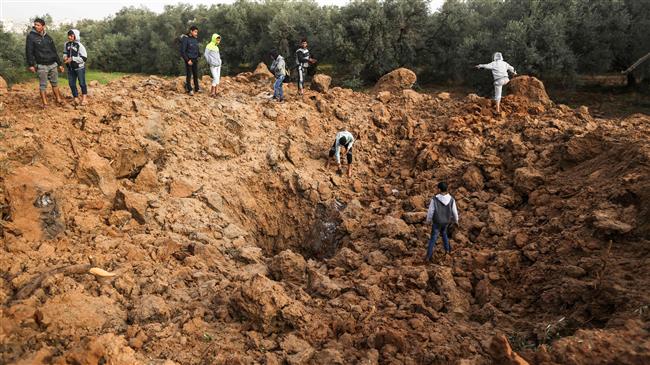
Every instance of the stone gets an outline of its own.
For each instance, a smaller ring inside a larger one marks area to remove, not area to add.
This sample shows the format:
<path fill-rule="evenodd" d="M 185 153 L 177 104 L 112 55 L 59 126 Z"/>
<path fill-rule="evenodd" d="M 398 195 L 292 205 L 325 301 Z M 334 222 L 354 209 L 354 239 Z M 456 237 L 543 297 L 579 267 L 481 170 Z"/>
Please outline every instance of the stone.
<path fill-rule="evenodd" d="M 390 216 L 387 216 L 377 223 L 377 231 L 381 237 L 388 237 L 392 238 L 401 237 L 405 237 L 413 232 L 413 228 L 407 224 L 404 220 Z"/>
<path fill-rule="evenodd" d="M 271 120 L 276 120 L 278 116 L 278 114 L 274 109 L 268 108 L 266 109 L 265 109 L 263 113 L 265 117 Z"/>
<path fill-rule="evenodd" d="M 59 204 L 58 188 L 63 187 L 63 182 L 59 177 L 55 176 L 45 167 L 40 165 L 26 166 L 18 168 L 5 177 L 4 190 L 6 194 L 12 221 L 3 223 L 5 232 L 13 232 L 20 235 L 28 241 L 34 241 L 53 238 L 65 230 L 65 218 Z"/>
<path fill-rule="evenodd" d="M 108 160 L 100 156 L 92 150 L 87 150 L 85 154 L 80 158 L 78 167 L 76 171 L 79 181 L 87 185 L 98 187 L 107 198 L 111 199 L 114 197 L 118 187 L 114 171 L 110 165 Z"/>
<path fill-rule="evenodd" d="M 489 353 L 492 358 L 496 364 L 509 365 L 529 365 L 529 363 L 516 353 L 512 349 L 507 339 L 504 335 L 495 335 L 492 340 L 489 346 Z"/>
<path fill-rule="evenodd" d="M 91 87 L 97 87 L 99 86 L 99 82 L 96 80 L 92 80 L 87 84 Z"/>
<path fill-rule="evenodd" d="M 444 297 L 445 307 L 448 313 L 453 313 L 462 315 L 466 314 L 469 309 L 469 302 L 465 294 L 458 289 L 452 273 L 452 268 L 436 265 L 434 265 L 432 271 L 433 277 L 439 293 Z"/>
<path fill-rule="evenodd" d="M 316 74 L 312 79 L 311 85 L 311 89 L 322 93 L 327 93 L 329 89 L 331 82 L 332 78 L 330 76 L 322 74 Z"/>
<path fill-rule="evenodd" d="M 383 103 L 387 103 L 391 100 L 392 96 L 391 92 L 389 91 L 380 91 L 376 96 L 377 100 L 378 100 Z"/>
<path fill-rule="evenodd" d="M 514 78 L 508 83 L 509 93 L 512 95 L 523 97 L 533 102 L 537 102 L 546 105 L 551 104 L 552 102 L 545 90 L 543 82 L 536 78 L 531 76 L 519 76 Z"/>
<path fill-rule="evenodd" d="M 264 62 L 260 62 L 257 66 L 253 73 L 250 77 L 253 80 L 262 80 L 272 78 L 274 77 L 273 73 L 270 72 L 267 66 Z"/>
<path fill-rule="evenodd" d="M 436 95 L 438 99 L 444 100 L 448 100 L 452 97 L 451 96 L 449 92 L 441 92 Z"/>
<path fill-rule="evenodd" d="M 155 164 L 150 160 L 140 171 L 138 175 L 135 180 L 134 189 L 139 192 L 157 192 L 159 189 L 159 183 L 157 173 L 157 168 Z"/>
<path fill-rule="evenodd" d="M 8 93 L 8 86 L 5 80 L 1 77 L 0 78 L 0 95 L 3 95 Z"/>
<path fill-rule="evenodd" d="M 170 318 L 172 310 L 163 297 L 155 295 L 145 295 L 140 298 L 138 302 L 129 313 L 129 320 L 136 323 L 163 322 Z"/>
<path fill-rule="evenodd" d="M 405 222 L 409 224 L 424 223 L 426 219 L 427 213 L 428 212 L 406 212 L 402 214 L 402 218 Z"/>
<path fill-rule="evenodd" d="M 487 216 L 488 228 L 492 234 L 499 235 L 504 235 L 508 233 L 512 219 L 512 213 L 508 210 L 502 207 L 495 203 L 489 203 L 488 205 Z"/>
<path fill-rule="evenodd" d="M 411 70 L 404 68 L 398 68 L 381 77 L 375 85 L 373 89 L 373 93 L 376 94 L 383 91 L 389 91 L 395 93 L 400 92 L 405 89 L 410 89 L 417 80 L 416 74 Z"/>
<path fill-rule="evenodd" d="M 380 128 L 383 128 L 389 125 L 389 122 L 391 117 L 390 113 L 384 104 L 380 103 L 377 103 L 371 106 L 371 113 L 372 113 L 371 117 L 375 125 Z"/>
<path fill-rule="evenodd" d="M 142 224 L 146 223 L 146 212 L 148 205 L 147 197 L 141 194 L 121 189 L 116 192 L 114 204 L 114 210 L 125 210 L 131 213 L 132 218 L 136 220 L 138 223 Z"/>
<path fill-rule="evenodd" d="M 255 274 L 248 280 L 241 284 L 232 301 L 232 305 L 243 315 L 252 321 L 260 329 L 264 331 L 271 330 L 282 326 L 281 310 L 292 302 L 280 284 L 260 274 Z"/>
<path fill-rule="evenodd" d="M 316 270 L 308 267 L 307 269 L 308 279 L 308 288 L 311 293 L 325 297 L 330 299 L 338 297 L 341 293 L 342 287 L 336 283 L 332 280 L 326 275 L 320 273 Z"/>
<path fill-rule="evenodd" d="M 484 184 L 484 179 L 483 175 L 481 171 L 478 167 L 474 165 L 470 165 L 465 171 L 462 178 L 463 180 L 463 186 L 470 191 L 479 191 L 483 190 Z"/>
<path fill-rule="evenodd" d="M 193 185 L 186 180 L 181 178 L 175 179 L 172 180 L 169 186 L 169 192 L 172 197 L 181 198 L 186 198 L 191 196 L 196 189 Z"/>
<path fill-rule="evenodd" d="M 519 192 L 524 194 L 528 194 L 544 183 L 544 177 L 539 171 L 532 167 L 522 167 L 516 169 L 514 173 L 514 188 Z"/>
<path fill-rule="evenodd" d="M 619 233 L 624 234 L 632 231 L 634 227 L 630 224 L 622 222 L 617 218 L 619 218 L 617 214 L 614 210 L 595 210 L 592 215 L 593 223 L 593 227 L 604 233 Z"/>
<path fill-rule="evenodd" d="M 303 256 L 296 253 L 290 250 L 285 250 L 274 256 L 269 267 L 271 273 L 274 279 L 280 281 L 285 281 L 301 285 L 307 282 L 306 266 L 307 266 L 306 262 Z"/>
<path fill-rule="evenodd" d="M 449 150 L 452 155 L 457 158 L 463 160 L 471 161 L 476 160 L 482 151 L 483 145 L 482 141 L 476 136 L 469 136 L 469 137 L 454 141 L 446 144 L 446 146 Z"/>

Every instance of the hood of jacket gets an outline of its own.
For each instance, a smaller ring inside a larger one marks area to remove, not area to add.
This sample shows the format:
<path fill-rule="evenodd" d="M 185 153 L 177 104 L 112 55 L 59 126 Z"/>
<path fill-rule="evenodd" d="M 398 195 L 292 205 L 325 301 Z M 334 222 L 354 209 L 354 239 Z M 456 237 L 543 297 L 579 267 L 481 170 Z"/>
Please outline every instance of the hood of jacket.
<path fill-rule="evenodd" d="M 43 34 L 42 34 L 38 32 L 32 27 L 30 34 L 32 33 L 36 35 L 42 36 L 44 37 L 47 33 L 45 29 L 43 30 Z"/>
<path fill-rule="evenodd" d="M 80 42 L 80 34 L 79 30 L 75 29 L 71 29 L 68 31 L 72 31 L 73 32 L 75 36 L 75 40 L 73 41 L 77 42 Z"/>
<path fill-rule="evenodd" d="M 210 50 L 214 50 L 218 51 L 219 49 L 218 43 L 217 42 L 217 38 L 220 38 L 220 35 L 216 33 L 215 32 L 212 36 L 211 41 L 206 47 Z"/>
<path fill-rule="evenodd" d="M 437 194 L 436 197 L 443 205 L 447 206 L 451 200 L 451 198 L 452 198 L 450 194 L 446 193 L 447 194 Z"/>
<path fill-rule="evenodd" d="M 499 52 L 495 52 L 497 53 L 494 53 L 493 57 L 493 61 L 503 61 L 503 57 L 501 53 Z"/>

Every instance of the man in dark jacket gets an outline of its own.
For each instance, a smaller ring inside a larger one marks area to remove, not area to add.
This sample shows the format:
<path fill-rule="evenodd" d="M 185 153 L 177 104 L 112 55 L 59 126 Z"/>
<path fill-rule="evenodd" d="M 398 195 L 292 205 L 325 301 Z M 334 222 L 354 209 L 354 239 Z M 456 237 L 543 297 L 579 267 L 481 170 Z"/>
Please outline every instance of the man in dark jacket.
<path fill-rule="evenodd" d="M 185 63 L 186 73 L 186 81 L 185 86 L 186 90 L 190 95 L 194 95 L 194 91 L 201 92 L 199 87 L 198 64 L 198 58 L 200 57 L 200 53 L 198 41 L 198 28 L 195 26 L 191 26 L 189 33 L 181 37 L 180 53 Z M 193 91 L 190 81 L 192 77 L 193 75 L 194 89 Z"/>
<path fill-rule="evenodd" d="M 38 73 L 39 81 L 40 94 L 44 108 L 47 106 L 47 101 L 46 92 L 48 79 L 52 87 L 57 103 L 62 104 L 63 100 L 58 87 L 58 76 L 57 67 L 59 72 L 63 72 L 63 64 L 56 49 L 53 39 L 46 33 L 44 20 L 38 18 L 34 20 L 33 28 L 26 38 L 26 57 L 28 69 L 31 73 Z"/>

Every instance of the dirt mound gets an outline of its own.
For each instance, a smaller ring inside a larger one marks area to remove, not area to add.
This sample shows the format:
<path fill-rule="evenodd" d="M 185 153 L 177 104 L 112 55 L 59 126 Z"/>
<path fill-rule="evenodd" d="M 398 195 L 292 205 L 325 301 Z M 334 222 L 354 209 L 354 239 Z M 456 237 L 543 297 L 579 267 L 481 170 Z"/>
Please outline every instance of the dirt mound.
<path fill-rule="evenodd" d="M 542 81 L 532 76 L 519 76 L 514 78 L 508 83 L 509 94 L 522 97 L 534 102 L 540 103 L 544 105 L 550 105 L 552 102 L 546 92 L 545 87 Z"/>
<path fill-rule="evenodd" d="M 5 80 L 1 77 L 0 78 L 0 95 L 2 95 L 8 93 L 8 85 Z"/>
<path fill-rule="evenodd" d="M 251 79 L 256 80 L 262 80 L 272 78 L 274 77 L 273 73 L 270 72 L 267 66 L 264 62 L 260 62 L 257 66 L 253 72 L 251 76 Z"/>
<path fill-rule="evenodd" d="M 0 147 L 0 357 L 2 363 L 119 364 L 238 364 L 261 363 L 318 364 L 370 363 L 447 364 L 528 363 L 532 364 L 597 363 L 637 364 L 650 362 L 648 343 L 650 266 L 646 265 L 650 212 L 650 118 L 640 114 L 619 120 L 593 119 L 587 112 L 513 96 L 503 102 L 504 117 L 495 118 L 490 100 L 473 95 L 460 99 L 448 94 L 429 95 L 406 89 L 416 80 L 407 70 L 398 70 L 384 86 L 392 90 L 370 95 L 336 87 L 325 93 L 305 89 L 306 97 L 297 97 L 296 84 L 286 84 L 287 103 L 272 103 L 266 97 L 271 81 L 251 83 L 252 72 L 222 79 L 220 98 L 178 93 L 179 79 L 133 76 L 95 87 L 89 107 L 64 106 L 45 111 L 36 107 L 37 89 L 19 84 L 3 101 Z M 451 255 L 445 256 L 437 245 L 432 265 L 422 263 L 431 227 L 425 223 L 428 204 L 439 180 L 448 181 L 459 208 L 460 224 L 453 232 Z M 329 146 L 342 124 L 357 136 L 352 179 L 324 168 Z M 116 274 L 110 278 L 87 274 L 90 265 Z"/>
<path fill-rule="evenodd" d="M 405 89 L 410 89 L 417 80 L 416 74 L 411 70 L 404 68 L 398 68 L 383 76 L 378 80 L 373 89 L 373 93 L 376 94 L 385 91 L 398 94 Z"/>

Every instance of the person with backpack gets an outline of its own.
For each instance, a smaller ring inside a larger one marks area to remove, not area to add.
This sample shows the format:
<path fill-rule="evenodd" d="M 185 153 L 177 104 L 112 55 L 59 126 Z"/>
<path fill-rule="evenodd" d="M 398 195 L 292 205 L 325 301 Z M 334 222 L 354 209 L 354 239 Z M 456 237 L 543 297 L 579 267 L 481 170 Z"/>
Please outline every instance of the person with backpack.
<path fill-rule="evenodd" d="M 428 262 L 432 259 L 433 250 L 439 234 L 441 234 L 446 255 L 451 253 L 451 247 L 447 233 L 449 226 L 453 223 L 458 224 L 458 213 L 455 200 L 448 192 L 448 186 L 444 181 L 438 184 L 439 193 L 431 199 L 428 210 L 426 220 L 426 224 L 432 223 L 431 234 L 428 245 L 425 261 Z"/>
<path fill-rule="evenodd" d="M 329 155 L 326 164 L 326 169 L 328 168 L 332 157 L 335 157 L 338 166 L 337 171 L 338 174 L 342 174 L 341 168 L 340 155 L 340 148 L 346 148 L 347 170 L 347 176 L 351 177 L 352 169 L 351 171 L 353 158 L 352 152 L 352 148 L 355 141 L 353 134 L 346 130 L 342 130 L 336 134 L 334 143 L 329 151 Z"/>
<path fill-rule="evenodd" d="M 270 67 L 270 71 L 273 72 L 276 78 L 273 86 L 274 90 L 273 98 L 279 102 L 284 102 L 283 85 L 283 81 L 287 74 L 286 65 L 284 58 L 275 50 L 270 51 L 270 55 L 273 61 Z"/>
<path fill-rule="evenodd" d="M 47 107 L 47 94 L 46 96 L 47 83 L 49 80 L 57 103 L 62 104 L 64 102 L 58 87 L 58 76 L 57 67 L 59 72 L 63 72 L 63 66 L 53 40 L 46 31 L 45 26 L 45 20 L 38 18 L 33 21 L 33 27 L 26 39 L 26 58 L 28 70 L 33 73 L 37 73 L 39 80 L 39 89 L 43 108 Z"/>
<path fill-rule="evenodd" d="M 185 88 L 189 95 L 193 95 L 196 92 L 201 92 L 199 85 L 198 64 L 198 60 L 200 56 L 198 37 L 199 28 L 195 26 L 191 26 L 187 35 L 181 35 L 180 49 L 180 53 L 185 63 L 186 75 L 186 79 Z M 192 90 L 191 80 L 193 76 L 194 88 Z"/>
<path fill-rule="evenodd" d="M 307 75 L 307 70 L 311 64 L 315 63 L 317 61 L 310 57 L 309 51 L 307 47 L 307 39 L 305 38 L 301 40 L 300 47 L 296 50 L 295 55 L 295 61 L 297 68 L 298 76 L 297 80 L 299 92 L 300 95 L 304 95 L 304 82 Z"/>
<path fill-rule="evenodd" d="M 217 88 L 220 82 L 220 73 L 222 62 L 220 55 L 219 46 L 221 40 L 221 36 L 216 33 L 212 35 L 211 42 L 206 46 L 204 54 L 207 62 L 209 66 L 212 77 L 212 83 L 210 93 L 211 97 L 217 97 Z"/>
<path fill-rule="evenodd" d="M 72 29 L 67 32 L 68 40 L 64 45 L 64 51 L 63 58 L 65 65 L 66 63 L 69 84 L 75 103 L 77 103 L 77 99 L 79 95 L 76 84 L 78 78 L 82 93 L 80 105 L 86 105 L 86 98 L 88 93 L 85 76 L 86 72 L 85 65 L 87 58 L 87 52 L 84 46 L 80 41 L 80 32 L 76 29 Z"/>
<path fill-rule="evenodd" d="M 497 113 L 500 113 L 500 103 L 502 92 L 502 88 L 510 81 L 508 72 L 512 72 L 514 76 L 517 74 L 514 68 L 509 64 L 503 60 L 503 56 L 500 52 L 496 52 L 493 56 L 493 62 L 486 64 L 480 64 L 474 67 L 479 68 L 488 69 L 492 71 L 494 81 L 494 85 L 495 93 L 494 98 L 496 102 L 496 109 Z"/>

